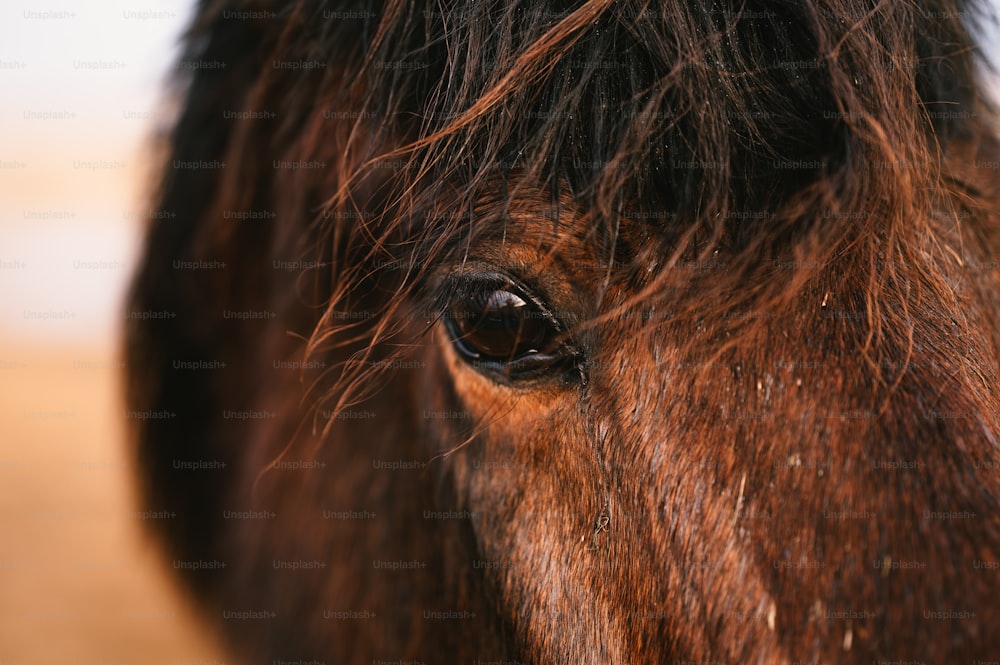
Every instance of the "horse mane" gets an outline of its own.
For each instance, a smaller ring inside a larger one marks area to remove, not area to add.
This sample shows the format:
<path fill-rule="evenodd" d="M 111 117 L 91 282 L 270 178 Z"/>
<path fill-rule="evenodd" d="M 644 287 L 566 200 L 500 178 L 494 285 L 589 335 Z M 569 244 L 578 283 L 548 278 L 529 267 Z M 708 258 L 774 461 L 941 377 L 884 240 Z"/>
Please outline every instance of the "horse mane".
<path fill-rule="evenodd" d="M 301 256 L 331 263 L 326 312 L 311 337 L 311 352 L 344 332 L 329 314 L 350 309 L 352 295 L 371 292 L 373 266 L 400 266 L 382 305 L 392 311 L 420 286 L 425 268 L 466 247 L 475 233 L 494 233 L 504 219 L 484 220 L 483 201 L 529 201 L 536 213 L 564 220 L 592 241 L 600 265 L 631 268 L 643 286 L 623 309 L 667 309 L 672 290 L 663 287 L 682 270 L 692 273 L 689 287 L 705 294 L 693 311 L 674 314 L 716 321 L 723 312 L 766 312 L 798 296 L 819 272 L 836 263 L 845 274 L 864 275 L 866 350 L 914 325 L 886 303 L 952 298 L 947 276 L 983 261 L 954 255 L 945 236 L 993 232 L 993 225 L 975 223 L 993 209 L 994 181 L 968 166 L 993 150 L 995 115 L 976 85 L 976 50 L 967 30 L 974 6 L 933 3 L 806 2 L 776 7 L 767 2 L 683 3 L 671 8 L 607 1 L 532 7 L 477 3 L 473 6 L 342 6 L 288 3 L 245 64 L 254 77 L 237 98 L 243 109 L 266 111 L 281 99 L 280 117 L 224 132 L 230 166 L 214 195 L 216 207 L 250 208 L 253 193 L 272 188 L 284 199 L 270 201 L 282 221 L 312 213 L 310 238 L 318 245 Z M 234 25 L 223 17 L 225 4 L 215 2 L 193 30 L 192 50 L 204 48 L 205 36 L 264 28 Z M 293 170 L 283 174 L 258 154 L 266 145 L 282 148 L 277 160 L 325 165 L 311 192 Z M 622 219 L 637 221 L 659 242 L 641 253 L 617 232 Z M 287 254 L 303 235 L 284 223 L 274 244 Z M 324 64 L 324 68 L 289 72 L 282 63 Z M 745 325 L 767 317 L 739 316 Z"/>

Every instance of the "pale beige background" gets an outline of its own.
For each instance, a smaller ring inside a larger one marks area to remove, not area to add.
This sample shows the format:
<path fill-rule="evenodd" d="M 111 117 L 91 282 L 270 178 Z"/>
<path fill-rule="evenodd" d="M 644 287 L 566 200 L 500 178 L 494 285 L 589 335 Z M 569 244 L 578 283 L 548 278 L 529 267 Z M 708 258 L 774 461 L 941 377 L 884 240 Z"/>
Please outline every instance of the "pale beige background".
<path fill-rule="evenodd" d="M 0 664 L 191 665 L 229 662 L 191 612 L 166 575 L 170 568 L 130 512 L 137 509 L 122 426 L 118 350 L 122 291 L 135 260 L 149 161 L 149 139 L 162 113 L 164 73 L 177 55 L 176 42 L 191 3 L 143 0 L 78 2 L 4 0 L 0 5 Z"/>

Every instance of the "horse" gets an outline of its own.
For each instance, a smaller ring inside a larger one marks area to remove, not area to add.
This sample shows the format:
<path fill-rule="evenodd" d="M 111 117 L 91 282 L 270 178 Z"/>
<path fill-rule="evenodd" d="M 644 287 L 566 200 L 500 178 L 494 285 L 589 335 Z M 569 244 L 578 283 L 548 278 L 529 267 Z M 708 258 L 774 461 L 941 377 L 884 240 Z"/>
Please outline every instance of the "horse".
<path fill-rule="evenodd" d="M 186 35 L 172 91 L 177 117 L 161 141 L 161 165 L 141 259 L 127 298 L 127 392 L 141 501 L 168 567 L 190 595 L 192 606 L 245 663 L 978 663 L 1000 660 L 1000 266 L 1000 151 L 977 30 L 991 18 L 983 4 L 960 0 L 411 1 L 201 0 Z"/>

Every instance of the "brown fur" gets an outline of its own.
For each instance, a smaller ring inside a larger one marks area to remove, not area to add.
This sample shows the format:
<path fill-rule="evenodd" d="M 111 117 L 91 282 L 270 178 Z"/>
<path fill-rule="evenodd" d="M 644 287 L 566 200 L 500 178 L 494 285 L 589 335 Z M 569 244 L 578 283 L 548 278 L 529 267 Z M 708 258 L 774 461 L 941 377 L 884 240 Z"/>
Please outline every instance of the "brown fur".
<path fill-rule="evenodd" d="M 186 45 L 182 104 L 156 207 L 176 216 L 153 221 L 129 308 L 168 313 L 163 319 L 132 318 L 128 334 L 130 408 L 162 414 L 139 422 L 135 435 L 150 508 L 171 511 L 161 528 L 174 561 L 220 561 L 227 567 L 181 573 L 247 663 L 314 659 L 327 662 L 766 663 L 970 662 L 1000 660 L 1000 474 L 998 150 L 994 114 L 978 93 L 971 2 L 833 0 L 438 4 L 203 1 Z M 440 321 L 454 275 L 478 267 L 505 271 L 543 298 L 581 354 L 574 377 L 499 383 L 459 359 Z M 225 312 L 264 312 L 262 319 L 238 320 Z M 287 561 L 315 562 L 316 569 L 281 569 Z M 224 462 L 196 471 L 176 461 Z M 274 114 L 234 120 L 226 110 Z M 247 210 L 266 211 L 263 219 L 233 219 Z"/>

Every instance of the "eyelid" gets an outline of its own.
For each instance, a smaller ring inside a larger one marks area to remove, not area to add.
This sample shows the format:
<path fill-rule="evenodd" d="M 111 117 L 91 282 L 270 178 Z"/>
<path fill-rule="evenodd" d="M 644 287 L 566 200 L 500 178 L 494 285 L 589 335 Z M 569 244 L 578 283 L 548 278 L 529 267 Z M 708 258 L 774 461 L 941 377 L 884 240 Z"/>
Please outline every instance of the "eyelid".
<path fill-rule="evenodd" d="M 536 294 L 536 290 L 522 281 L 494 268 L 474 269 L 465 268 L 452 272 L 443 279 L 436 298 L 438 317 L 442 316 L 453 301 L 458 297 L 481 296 L 488 297 L 497 291 L 506 290 L 513 293 L 523 300 L 525 304 L 543 315 L 560 335 L 567 331 L 567 327 L 553 312 L 542 296 Z"/>

